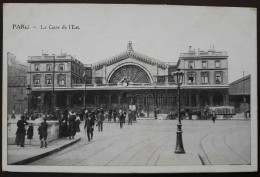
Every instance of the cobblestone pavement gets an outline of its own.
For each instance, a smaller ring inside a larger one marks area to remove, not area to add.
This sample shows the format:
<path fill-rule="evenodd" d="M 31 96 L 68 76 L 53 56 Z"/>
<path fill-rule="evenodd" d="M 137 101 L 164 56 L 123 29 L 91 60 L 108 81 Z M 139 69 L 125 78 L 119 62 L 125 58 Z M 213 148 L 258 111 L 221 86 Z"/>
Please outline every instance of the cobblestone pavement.
<path fill-rule="evenodd" d="M 181 165 L 200 165 L 204 164 L 208 165 L 229 164 L 250 164 L 250 120 L 219 120 L 214 123 L 209 120 L 186 120 L 182 121 L 183 139 L 185 154 L 175 154 L 174 150 L 176 142 L 176 138 L 177 120 L 139 120 L 132 125 L 125 124 L 122 130 L 117 123 L 104 123 L 104 128 L 103 132 L 98 132 L 96 126 L 95 128 L 93 141 L 88 142 L 83 129 L 83 122 L 81 125 L 81 132 L 77 135 L 81 136 L 81 141 L 76 144 L 54 154 L 34 162 L 29 165 L 44 165 L 67 166 L 158 166 Z"/>

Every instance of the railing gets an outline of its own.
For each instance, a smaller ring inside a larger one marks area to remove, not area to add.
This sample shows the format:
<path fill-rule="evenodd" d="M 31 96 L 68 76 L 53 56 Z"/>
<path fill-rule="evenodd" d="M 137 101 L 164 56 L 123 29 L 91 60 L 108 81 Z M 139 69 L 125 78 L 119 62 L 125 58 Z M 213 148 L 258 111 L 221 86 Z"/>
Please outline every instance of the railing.
<path fill-rule="evenodd" d="M 200 52 L 185 53 L 180 54 L 180 57 L 187 57 L 202 56 L 227 56 L 227 52 L 226 51 L 216 52 L 212 51 L 211 53 L 211 51 L 207 52 L 202 52 L 202 51 Z"/>
<path fill-rule="evenodd" d="M 47 121 L 48 125 L 48 130 L 47 128 L 48 136 L 47 141 L 49 142 L 54 140 L 57 139 L 58 139 L 59 133 L 59 125 L 58 121 Z M 15 144 L 15 140 L 16 134 L 15 136 L 17 129 L 17 121 L 9 121 L 7 127 L 8 125 L 8 144 Z M 31 142 L 32 145 L 40 145 L 40 142 L 38 132 L 38 128 L 40 124 L 43 121 L 40 121 L 36 119 L 35 121 L 28 121 L 29 124 L 33 124 L 33 138 Z M 29 144 L 30 142 L 26 136 L 25 140 L 25 144 Z M 27 133 L 28 125 L 25 128 Z"/>

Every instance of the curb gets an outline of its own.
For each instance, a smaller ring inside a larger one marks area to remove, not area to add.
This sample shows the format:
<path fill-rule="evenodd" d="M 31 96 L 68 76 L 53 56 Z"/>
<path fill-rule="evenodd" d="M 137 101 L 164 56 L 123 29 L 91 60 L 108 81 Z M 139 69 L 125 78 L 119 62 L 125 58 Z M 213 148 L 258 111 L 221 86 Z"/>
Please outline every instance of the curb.
<path fill-rule="evenodd" d="M 50 155 L 59 151 L 72 145 L 80 141 L 81 140 L 80 136 L 78 139 L 62 146 L 53 150 L 43 153 L 39 155 L 33 156 L 35 157 L 31 157 L 27 159 L 25 159 L 8 165 L 25 165 L 40 159 Z"/>

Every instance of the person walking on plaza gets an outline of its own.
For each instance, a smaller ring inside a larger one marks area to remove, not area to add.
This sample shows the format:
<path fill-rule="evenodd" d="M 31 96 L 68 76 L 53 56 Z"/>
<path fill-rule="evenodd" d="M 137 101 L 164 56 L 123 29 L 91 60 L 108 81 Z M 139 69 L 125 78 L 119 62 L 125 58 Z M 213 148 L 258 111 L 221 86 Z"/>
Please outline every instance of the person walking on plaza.
<path fill-rule="evenodd" d="M 130 125 L 132 125 L 133 119 L 133 113 L 130 109 L 128 116 L 128 125 L 132 124 Z"/>
<path fill-rule="evenodd" d="M 78 115 L 76 118 L 76 132 L 80 132 L 80 122 L 81 124 L 80 118 Z"/>
<path fill-rule="evenodd" d="M 102 114 L 100 110 L 98 110 L 97 113 L 97 123 L 99 133 L 101 130 L 102 132 Z"/>
<path fill-rule="evenodd" d="M 17 118 L 15 116 L 15 111 L 13 109 L 11 117 L 13 119 Z"/>
<path fill-rule="evenodd" d="M 115 107 L 113 111 L 113 117 L 115 123 L 116 121 L 117 111 Z"/>
<path fill-rule="evenodd" d="M 18 126 L 16 133 L 16 137 L 15 141 L 17 145 L 17 146 L 24 147 L 25 138 L 26 132 L 25 125 L 28 125 L 28 123 L 25 119 L 25 116 L 21 116 L 21 118 L 17 123 L 17 128 Z"/>
<path fill-rule="evenodd" d="M 92 120 L 90 112 L 89 114 L 87 110 L 85 112 L 84 118 L 85 116 L 85 123 L 84 127 L 86 134 L 87 132 L 88 141 L 92 140 L 93 139 L 94 123 Z"/>
<path fill-rule="evenodd" d="M 212 118 L 214 124 L 216 119 L 216 114 L 214 110 L 212 113 Z"/>
<path fill-rule="evenodd" d="M 33 125 L 34 124 L 30 123 L 27 131 L 27 139 L 29 139 L 30 140 L 30 144 L 31 146 L 31 139 L 33 139 L 33 133 L 34 135 L 33 129 Z"/>
<path fill-rule="evenodd" d="M 120 109 L 119 112 L 119 118 L 120 128 L 122 129 L 123 128 L 124 114 Z"/>
<path fill-rule="evenodd" d="M 73 109 L 70 113 L 69 111 L 69 139 L 70 139 L 72 138 L 73 140 L 76 133 L 76 114 Z"/>
<path fill-rule="evenodd" d="M 112 109 L 110 108 L 108 112 L 108 121 L 111 121 L 112 115 Z"/>
<path fill-rule="evenodd" d="M 48 134 L 47 129 L 48 129 L 48 125 L 46 121 L 48 119 L 44 118 L 44 120 L 41 124 L 38 129 L 39 133 L 37 133 L 41 136 L 39 136 L 41 143 L 40 149 L 41 147 L 42 149 L 45 145 L 45 148 L 47 148 L 47 138 Z"/>
<path fill-rule="evenodd" d="M 126 116 L 127 115 L 126 111 L 123 111 L 124 115 L 123 122 L 123 124 L 125 124 Z"/>

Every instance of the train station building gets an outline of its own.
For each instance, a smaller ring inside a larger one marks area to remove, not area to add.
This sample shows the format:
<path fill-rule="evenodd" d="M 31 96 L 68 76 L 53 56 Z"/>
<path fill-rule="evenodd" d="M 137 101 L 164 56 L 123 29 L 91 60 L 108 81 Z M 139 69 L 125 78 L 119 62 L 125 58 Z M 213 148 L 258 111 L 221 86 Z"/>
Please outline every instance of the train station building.
<path fill-rule="evenodd" d="M 30 56 L 28 59 L 28 71 L 27 82 L 32 86 L 31 103 L 34 110 L 43 111 L 51 110 L 55 107 L 60 109 L 71 108 L 96 107 L 102 107 L 107 110 L 109 107 L 124 108 L 128 108 L 129 105 L 135 105 L 138 110 L 143 110 L 146 116 L 153 116 L 154 108 L 159 108 L 161 113 L 168 113 L 172 110 L 177 110 L 177 86 L 172 74 L 178 68 L 184 72 L 183 84 L 181 86 L 181 106 L 186 109 L 193 109 L 199 110 L 207 105 L 212 106 L 220 106 L 229 105 L 228 82 L 228 59 L 227 52 L 216 52 L 212 46 L 208 51 L 195 50 L 190 46 L 187 53 L 180 53 L 178 60 L 174 62 L 166 62 L 135 51 L 130 41 L 127 45 L 126 50 L 119 54 L 92 64 L 85 64 L 68 54 L 54 55 L 43 54 L 42 56 Z"/>

